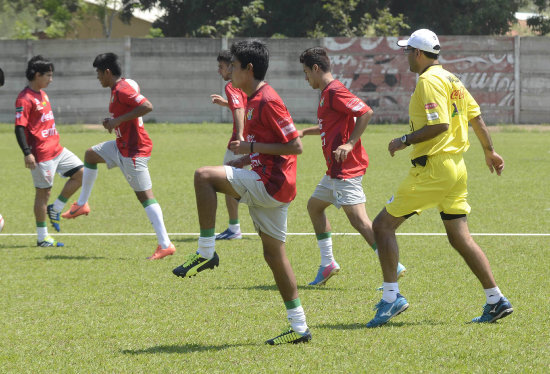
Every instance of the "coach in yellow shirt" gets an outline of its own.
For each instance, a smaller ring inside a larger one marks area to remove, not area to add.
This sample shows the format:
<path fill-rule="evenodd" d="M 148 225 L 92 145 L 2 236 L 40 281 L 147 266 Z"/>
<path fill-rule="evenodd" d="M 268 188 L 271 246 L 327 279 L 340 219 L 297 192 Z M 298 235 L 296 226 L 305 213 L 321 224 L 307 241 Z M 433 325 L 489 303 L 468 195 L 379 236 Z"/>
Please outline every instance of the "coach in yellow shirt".
<path fill-rule="evenodd" d="M 504 159 L 494 151 L 491 139 L 481 115 L 480 107 L 459 79 L 453 74 L 445 70 L 438 62 L 440 43 L 435 33 L 424 28 L 414 32 L 408 40 L 399 40 L 398 45 L 404 48 L 412 72 L 420 75 L 409 105 L 410 132 L 390 142 L 388 148 L 391 155 L 412 145 L 411 158 L 412 166 L 408 175 L 396 192 L 373 222 L 373 227 L 384 277 L 382 300 L 377 304 L 375 316 L 366 327 L 378 327 L 408 308 L 408 301 L 399 293 L 396 270 L 399 256 L 395 231 L 406 219 L 434 206 L 439 210 L 450 243 L 465 260 L 484 288 L 487 301 L 481 316 L 474 318 L 472 322 L 493 322 L 512 313 L 512 306 L 496 285 L 487 257 L 470 235 L 466 215 L 471 211 L 467 201 L 467 173 L 462 154 L 469 148 L 468 135 L 468 122 L 470 122 L 483 147 L 487 164 L 491 172 L 496 171 L 499 176 L 504 168 Z"/>

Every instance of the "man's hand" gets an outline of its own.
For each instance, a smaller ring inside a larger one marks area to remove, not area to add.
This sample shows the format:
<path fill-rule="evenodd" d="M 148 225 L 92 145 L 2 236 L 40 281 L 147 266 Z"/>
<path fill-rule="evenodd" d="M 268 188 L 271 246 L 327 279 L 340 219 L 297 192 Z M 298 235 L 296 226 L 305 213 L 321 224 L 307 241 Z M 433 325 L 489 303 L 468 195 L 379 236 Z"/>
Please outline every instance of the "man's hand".
<path fill-rule="evenodd" d="M 25 167 L 30 169 L 33 170 L 36 168 L 36 162 L 34 157 L 33 154 L 30 154 L 24 157 Z"/>
<path fill-rule="evenodd" d="M 485 155 L 486 163 L 489 168 L 492 174 L 495 170 L 497 174 L 499 176 L 500 176 L 504 167 L 504 161 L 502 157 L 497 153 L 494 151 L 485 151 Z"/>
<path fill-rule="evenodd" d="M 388 146 L 388 150 L 391 156 L 393 157 L 396 151 L 398 151 L 407 148 L 407 145 L 402 142 L 401 142 L 400 138 L 396 138 L 391 140 Z"/>
<path fill-rule="evenodd" d="M 235 140 L 230 142 L 230 146 L 229 147 L 231 151 L 235 154 L 249 154 L 250 152 L 250 142 L 240 141 L 242 140 Z"/>
<path fill-rule="evenodd" d="M 353 147 L 351 144 L 348 143 L 340 145 L 335 151 L 333 151 L 336 163 L 337 162 L 342 162 L 346 160 L 349 153 L 350 152 L 352 151 Z"/>
<path fill-rule="evenodd" d="M 213 94 L 209 96 L 211 96 L 211 100 L 213 104 L 217 104 L 223 106 L 228 106 L 228 101 L 221 96 L 216 94 Z"/>
<path fill-rule="evenodd" d="M 112 118 L 105 118 L 103 121 L 103 127 L 109 131 L 109 133 L 111 133 L 113 129 L 119 125 L 118 121 L 116 119 Z"/>

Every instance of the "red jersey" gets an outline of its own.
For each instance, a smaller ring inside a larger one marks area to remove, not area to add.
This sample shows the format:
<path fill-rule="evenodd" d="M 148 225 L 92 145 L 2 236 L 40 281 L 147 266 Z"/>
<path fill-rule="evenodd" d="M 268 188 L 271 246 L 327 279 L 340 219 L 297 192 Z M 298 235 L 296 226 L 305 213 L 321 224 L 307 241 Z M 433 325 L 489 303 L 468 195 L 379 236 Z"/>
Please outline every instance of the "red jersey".
<path fill-rule="evenodd" d="M 256 91 L 252 96 L 248 98 L 245 116 L 244 137 L 248 142 L 273 143 L 287 143 L 299 136 L 288 110 L 279 96 L 271 86 L 265 84 Z M 255 153 L 250 154 L 252 170 L 258 174 L 265 186 L 268 193 L 276 200 L 285 203 L 292 201 L 296 195 L 296 181 L 297 155 L 272 155 Z"/>
<path fill-rule="evenodd" d="M 246 108 L 247 98 L 246 94 L 240 89 L 233 87 L 231 82 L 228 82 L 225 87 L 225 92 L 228 102 L 229 107 L 233 115 L 235 109 Z M 237 135 L 236 122 L 233 116 L 233 132 L 228 144 L 227 147 L 229 149 L 230 142 L 237 139 Z"/>
<path fill-rule="evenodd" d="M 41 162 L 48 161 L 56 157 L 62 152 L 63 148 L 59 142 L 60 137 L 56 129 L 55 122 L 48 96 L 42 89 L 39 93 L 27 87 L 19 93 L 15 103 L 16 108 L 15 121 L 15 125 L 25 127 L 26 140 L 36 161 Z"/>
<path fill-rule="evenodd" d="M 123 122 L 115 128 L 116 142 L 118 148 L 122 156 L 131 158 L 138 157 L 150 157 L 152 149 L 152 142 L 144 127 L 142 118 L 140 117 L 129 121 Z M 109 107 L 111 117 L 116 118 L 129 112 L 138 106 L 148 101 L 140 92 L 138 84 L 132 80 L 123 78 L 116 83 L 112 89 Z"/>
<path fill-rule="evenodd" d="M 322 90 L 317 115 L 321 136 L 323 153 L 325 157 L 327 166 L 327 170 L 326 174 L 332 178 L 343 179 L 347 179 L 363 175 L 368 165 L 368 156 L 359 139 L 352 150 L 348 155 L 345 161 L 341 162 L 336 162 L 333 152 L 341 145 L 346 143 L 355 127 L 355 118 L 366 113 L 372 109 L 353 94 L 338 80 L 333 80 Z"/>

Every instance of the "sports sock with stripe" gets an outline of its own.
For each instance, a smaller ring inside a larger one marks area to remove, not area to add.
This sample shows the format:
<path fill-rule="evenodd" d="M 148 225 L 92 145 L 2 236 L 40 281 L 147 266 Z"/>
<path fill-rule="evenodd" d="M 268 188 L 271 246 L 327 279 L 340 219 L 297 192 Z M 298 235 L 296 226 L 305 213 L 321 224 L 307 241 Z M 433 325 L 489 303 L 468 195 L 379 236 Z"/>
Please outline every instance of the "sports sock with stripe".
<path fill-rule="evenodd" d="M 214 255 L 215 249 L 215 229 L 214 228 L 210 229 L 200 229 L 200 236 L 198 242 L 198 248 L 197 252 L 204 258 L 208 259 L 212 259 Z"/>
<path fill-rule="evenodd" d="M 333 252 L 332 249 L 332 245 L 331 232 L 327 232 L 325 233 L 317 234 L 317 243 L 320 250 L 321 260 L 321 267 L 325 267 L 331 264 L 334 260 Z"/>
<path fill-rule="evenodd" d="M 56 213 L 60 213 L 63 209 L 67 201 L 63 196 L 59 195 L 57 199 L 54 201 L 53 205 L 53 209 Z"/>
<path fill-rule="evenodd" d="M 305 333 L 308 328 L 306 323 L 306 319 L 304 311 L 299 298 L 293 300 L 284 302 L 287 310 L 287 318 L 293 330 L 298 333 L 301 334 Z"/>
<path fill-rule="evenodd" d="M 484 291 L 486 295 L 487 304 L 494 304 L 498 302 L 503 295 L 498 287 L 488 289 L 484 289 Z"/>
<path fill-rule="evenodd" d="M 48 235 L 48 230 L 46 222 L 36 222 L 37 241 L 40 242 L 44 241 L 44 240 Z"/>
<path fill-rule="evenodd" d="M 383 292 L 382 299 L 387 302 L 389 303 L 393 303 L 396 299 L 397 298 L 397 294 L 399 291 L 398 283 L 389 283 L 383 282 Z"/>
<path fill-rule="evenodd" d="M 163 215 L 162 210 L 156 199 L 149 199 L 142 203 L 142 204 L 149 219 L 154 228 L 157 238 L 158 243 L 163 249 L 168 248 L 170 244 L 170 240 L 167 233 L 163 219 Z"/>
<path fill-rule="evenodd" d="M 94 184 L 98 174 L 97 164 L 92 164 L 84 163 L 83 174 L 81 190 L 77 203 L 79 206 L 83 206 L 89 199 Z"/>

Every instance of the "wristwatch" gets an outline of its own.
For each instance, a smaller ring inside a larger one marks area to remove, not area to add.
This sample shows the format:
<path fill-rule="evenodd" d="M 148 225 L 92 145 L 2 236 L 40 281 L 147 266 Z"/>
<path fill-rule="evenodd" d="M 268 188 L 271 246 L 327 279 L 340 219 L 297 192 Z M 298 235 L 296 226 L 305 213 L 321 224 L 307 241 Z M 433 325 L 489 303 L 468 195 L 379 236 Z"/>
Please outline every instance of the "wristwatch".
<path fill-rule="evenodd" d="M 410 146 L 410 144 L 407 140 L 407 135 L 403 135 L 400 139 L 402 143 L 406 145 L 406 146 Z"/>

